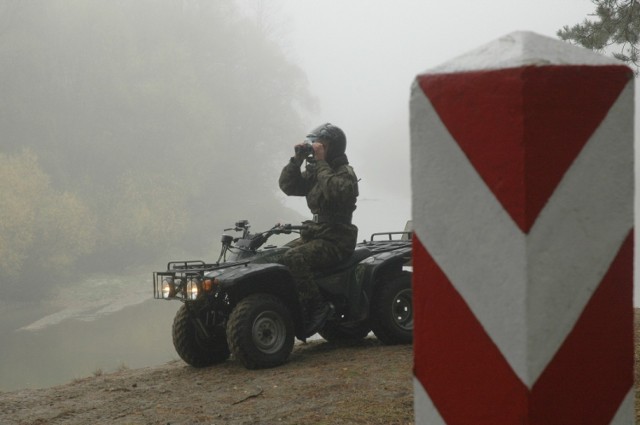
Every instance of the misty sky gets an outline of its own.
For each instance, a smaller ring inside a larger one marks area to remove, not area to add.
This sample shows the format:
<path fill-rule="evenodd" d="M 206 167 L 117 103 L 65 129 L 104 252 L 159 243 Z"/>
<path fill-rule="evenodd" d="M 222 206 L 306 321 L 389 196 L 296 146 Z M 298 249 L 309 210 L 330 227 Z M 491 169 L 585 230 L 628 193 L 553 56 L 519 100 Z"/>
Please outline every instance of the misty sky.
<path fill-rule="evenodd" d="M 513 31 L 526 30 L 553 37 L 562 25 L 578 23 L 592 11 L 592 3 L 587 0 L 548 0 L 536 1 L 492 0 L 480 2 L 468 0 L 454 2 L 405 0 L 394 2 L 374 0 L 322 0 L 279 0 L 268 2 L 268 10 L 263 12 L 273 24 L 276 37 L 280 39 L 289 55 L 301 66 L 307 75 L 312 93 L 317 96 L 320 107 L 319 115 L 309 118 L 311 128 L 321 121 L 329 121 L 342 127 L 348 136 L 348 155 L 361 180 L 361 195 L 355 217 L 362 240 L 374 231 L 400 230 L 410 214 L 409 146 L 408 107 L 410 85 L 417 74 Z M 287 155 L 290 141 L 283 141 L 283 156 Z M 287 203 L 304 209 L 304 203 L 294 200 Z M 260 9 L 261 2 L 255 2 L 253 8 Z"/>
<path fill-rule="evenodd" d="M 321 109 L 315 122 L 311 116 L 311 126 L 320 121 L 329 121 L 343 127 L 349 139 L 348 154 L 361 180 L 361 195 L 354 219 L 360 230 L 360 239 L 367 238 L 370 232 L 399 229 L 410 215 L 409 139 L 408 108 L 410 85 L 417 74 L 513 31 L 529 31 L 555 38 L 557 30 L 563 26 L 579 23 L 594 11 L 594 7 L 590 0 L 461 0 L 454 2 L 445 1 L 403 0 L 393 2 L 382 0 L 278 0 L 269 2 L 272 19 L 287 50 L 307 74 L 311 90 L 317 96 Z M 293 201 L 287 203 L 303 210 L 304 204 Z M 636 291 L 634 305 L 640 305 L 640 291 Z M 638 201 L 640 197 L 636 192 L 636 211 L 640 211 Z M 635 270 L 640 267 L 637 253 Z M 636 108 L 636 123 L 640 117 Z M 636 99 L 639 90 L 636 83 Z"/>

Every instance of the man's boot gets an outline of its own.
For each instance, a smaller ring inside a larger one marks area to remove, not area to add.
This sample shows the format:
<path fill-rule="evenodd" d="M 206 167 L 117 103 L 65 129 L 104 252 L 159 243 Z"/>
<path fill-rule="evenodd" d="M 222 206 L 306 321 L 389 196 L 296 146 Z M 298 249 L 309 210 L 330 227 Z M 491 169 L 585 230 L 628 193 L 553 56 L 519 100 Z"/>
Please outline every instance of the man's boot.
<path fill-rule="evenodd" d="M 305 306 L 306 313 L 305 316 L 305 339 L 313 335 L 323 328 L 324 325 L 332 310 L 331 305 L 320 297 L 313 298 Z"/>

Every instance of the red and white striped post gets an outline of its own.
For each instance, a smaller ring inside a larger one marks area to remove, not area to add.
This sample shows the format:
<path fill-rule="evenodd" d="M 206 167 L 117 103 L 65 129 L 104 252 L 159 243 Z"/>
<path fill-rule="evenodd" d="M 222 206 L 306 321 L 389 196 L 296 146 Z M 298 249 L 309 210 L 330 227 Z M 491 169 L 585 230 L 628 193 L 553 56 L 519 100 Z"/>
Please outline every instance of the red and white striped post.
<path fill-rule="evenodd" d="M 414 371 L 416 424 L 633 424 L 633 191 L 634 167 L 633 132 L 634 78 L 630 69 L 611 58 L 528 32 L 515 32 L 417 77 L 411 91 L 411 127 L 414 247 L 415 362 Z"/>

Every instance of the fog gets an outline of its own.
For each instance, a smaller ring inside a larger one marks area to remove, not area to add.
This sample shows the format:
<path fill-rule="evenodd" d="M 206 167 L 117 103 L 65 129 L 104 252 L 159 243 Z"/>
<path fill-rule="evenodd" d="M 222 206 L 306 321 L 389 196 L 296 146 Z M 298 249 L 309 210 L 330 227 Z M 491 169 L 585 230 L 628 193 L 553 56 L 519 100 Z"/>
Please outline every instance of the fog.
<path fill-rule="evenodd" d="M 197 0 L 73 1 L 26 2 L 18 0 L 0 0 L 0 250 L 0 330 L 4 342 L 0 351 L 0 389 L 50 385 L 104 370 L 157 364 L 178 357 L 172 350 L 170 328 L 177 304 L 151 300 L 151 271 L 162 269 L 169 259 L 216 257 L 220 233 L 237 219 L 249 219 L 256 231 L 280 222 L 299 222 L 309 215 L 303 198 L 287 198 L 276 188 L 279 172 L 308 130 L 326 121 L 342 127 L 348 138 L 347 154 L 361 181 L 355 220 L 361 240 L 378 231 L 402 230 L 410 215 L 408 99 L 412 79 L 419 73 L 514 30 L 529 30 L 552 37 L 561 26 L 581 21 L 593 8 L 587 0 L 501 0 L 448 2 L 355 0 L 282 0 L 230 2 Z"/>
<path fill-rule="evenodd" d="M 555 2 L 549 1 L 428 2 L 416 0 L 393 2 L 357 0 L 346 1 L 332 0 L 322 2 L 282 0 L 283 21 L 283 27 L 290 26 L 289 39 L 291 55 L 305 71 L 312 93 L 318 97 L 320 110 L 317 121 L 329 121 L 341 125 L 348 134 L 350 159 L 361 179 L 361 197 L 355 217 L 363 238 L 380 227 L 384 230 L 397 229 L 410 214 L 408 98 L 411 83 L 417 74 L 515 30 L 529 30 L 552 37 L 564 25 L 580 21 L 591 12 L 591 2 L 580 0 Z"/>

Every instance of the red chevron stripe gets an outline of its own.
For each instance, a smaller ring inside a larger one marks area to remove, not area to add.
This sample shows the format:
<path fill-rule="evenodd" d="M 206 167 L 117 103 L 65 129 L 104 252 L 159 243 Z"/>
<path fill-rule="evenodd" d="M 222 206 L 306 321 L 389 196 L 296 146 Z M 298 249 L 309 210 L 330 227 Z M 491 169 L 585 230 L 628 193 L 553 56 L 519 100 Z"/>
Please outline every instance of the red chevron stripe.
<path fill-rule="evenodd" d="M 624 66 L 559 66 L 529 67 L 447 74 L 426 75 L 418 77 L 419 84 L 448 130 L 487 185 L 523 232 L 528 233 L 535 220 L 567 170 L 601 122 L 628 82 L 634 78 L 629 68 Z"/>
<path fill-rule="evenodd" d="M 482 423 L 495 425 L 524 423 L 528 390 L 515 374 L 499 350 L 440 268 L 415 236 L 413 244 L 413 298 L 415 306 L 414 327 L 414 373 L 429 395 L 440 414 L 447 424 L 478 425 Z M 478 422 L 479 417 L 485 422 Z"/>
<path fill-rule="evenodd" d="M 624 243 L 601 284 L 594 293 L 574 328 L 530 392 L 521 382 L 467 305 L 432 257 L 416 237 L 413 244 L 415 321 L 414 326 L 414 372 L 446 423 L 451 424 L 602 424 L 609 423 L 633 384 L 633 308 L 630 303 L 632 287 L 633 238 L 631 234 Z"/>
<path fill-rule="evenodd" d="M 576 324 L 555 356 L 533 387 L 531 399 L 531 416 L 535 423 L 556 424 L 609 424 L 633 384 L 634 349 L 633 344 L 633 231 L 631 231 L 598 288 L 592 296 Z"/>

